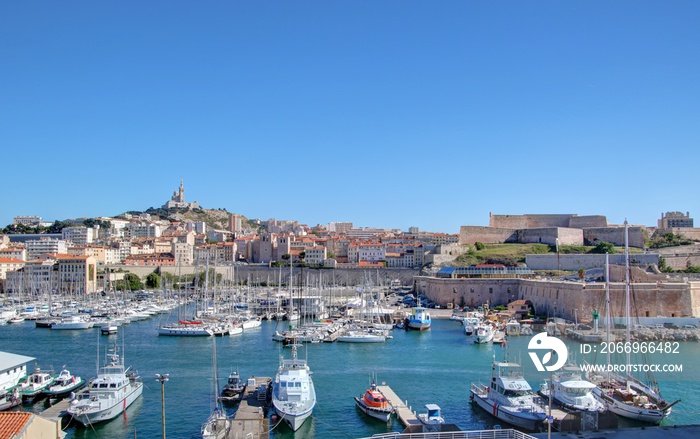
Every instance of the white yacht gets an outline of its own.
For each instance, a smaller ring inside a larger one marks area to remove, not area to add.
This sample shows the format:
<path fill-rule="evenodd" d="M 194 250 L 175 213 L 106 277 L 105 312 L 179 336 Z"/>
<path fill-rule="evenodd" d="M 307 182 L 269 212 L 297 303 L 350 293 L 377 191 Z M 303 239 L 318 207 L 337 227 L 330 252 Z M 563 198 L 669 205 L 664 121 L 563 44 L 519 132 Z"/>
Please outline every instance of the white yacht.
<path fill-rule="evenodd" d="M 521 325 L 517 320 L 513 319 L 512 319 L 506 323 L 505 329 L 506 335 L 511 336 L 517 336 L 521 334 Z"/>
<path fill-rule="evenodd" d="M 196 325 L 192 324 L 178 324 L 164 325 L 159 328 L 158 333 L 163 336 L 211 336 L 215 333 L 212 329 L 205 325 L 200 324 Z"/>
<path fill-rule="evenodd" d="M 569 409 L 585 411 L 593 411 L 602 412 L 606 410 L 605 405 L 598 401 L 592 392 L 596 385 L 583 378 L 579 367 L 572 364 L 566 364 L 560 371 L 553 372 L 551 386 L 552 392 L 552 399 L 557 403 Z M 550 391 L 550 382 L 546 378 L 540 388 L 540 393 L 543 397 L 548 398 Z"/>
<path fill-rule="evenodd" d="M 481 319 L 477 317 L 472 316 L 468 316 L 463 319 L 463 324 L 466 337 L 467 336 L 472 336 L 475 331 L 475 330 L 479 325 L 481 321 Z"/>
<path fill-rule="evenodd" d="M 311 414 L 316 403 L 316 396 L 310 370 L 306 360 L 297 359 L 297 348 L 295 343 L 292 347 L 292 359 L 280 358 L 280 365 L 273 384 L 272 403 L 277 415 L 287 423 L 293 431 L 297 431 L 304 422 Z"/>
<path fill-rule="evenodd" d="M 475 403 L 490 414 L 503 421 L 518 427 L 533 431 L 537 429 L 546 417 L 546 408 L 543 404 L 540 397 L 535 394 L 528 383 L 524 378 L 519 364 L 508 362 L 494 362 L 492 366 L 492 375 L 489 387 L 479 383 L 472 383 L 470 400 Z"/>
<path fill-rule="evenodd" d="M 74 315 L 62 318 L 59 322 L 54 323 L 49 327 L 53 330 L 70 330 L 89 329 L 93 327 L 95 323 L 83 319 L 79 316 Z"/>
<path fill-rule="evenodd" d="M 107 362 L 100 370 L 97 377 L 91 382 L 89 387 L 78 394 L 71 402 L 67 412 L 77 421 L 86 426 L 90 426 L 95 423 L 112 419 L 122 413 L 142 394 L 143 384 L 135 372 L 130 372 L 130 367 L 125 369 L 123 359 L 118 356 L 116 344 L 107 354 Z"/>

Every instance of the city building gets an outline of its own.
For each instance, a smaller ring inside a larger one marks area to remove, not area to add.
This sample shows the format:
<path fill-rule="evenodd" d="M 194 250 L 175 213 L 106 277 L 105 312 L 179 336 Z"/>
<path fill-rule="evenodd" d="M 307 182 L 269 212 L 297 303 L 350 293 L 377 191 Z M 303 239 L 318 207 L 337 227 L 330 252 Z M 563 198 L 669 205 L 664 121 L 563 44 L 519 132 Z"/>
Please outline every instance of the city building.
<path fill-rule="evenodd" d="M 13 220 L 13 225 L 23 225 L 31 227 L 36 227 L 42 224 L 42 218 L 38 216 L 16 216 Z"/>
<path fill-rule="evenodd" d="M 46 254 L 67 254 L 67 242 L 64 240 L 47 237 L 43 237 L 39 239 L 26 241 L 27 260 L 37 259 Z"/>
<path fill-rule="evenodd" d="M 693 218 L 690 217 L 687 211 L 685 215 L 681 212 L 675 211 L 677 212 L 667 212 L 660 217 L 662 218 L 658 220 L 658 229 L 683 228 L 694 228 L 694 223 Z"/>
<path fill-rule="evenodd" d="M 96 234 L 94 229 L 83 226 L 78 227 L 66 227 L 61 230 L 63 240 L 69 241 L 76 245 L 85 245 L 89 244 L 93 242 Z"/>

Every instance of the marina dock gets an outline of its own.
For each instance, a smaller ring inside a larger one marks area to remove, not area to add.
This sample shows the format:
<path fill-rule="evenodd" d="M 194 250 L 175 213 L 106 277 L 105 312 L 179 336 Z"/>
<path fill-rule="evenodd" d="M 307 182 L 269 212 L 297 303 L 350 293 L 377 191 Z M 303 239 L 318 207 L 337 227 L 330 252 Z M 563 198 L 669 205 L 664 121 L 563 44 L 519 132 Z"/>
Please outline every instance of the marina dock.
<path fill-rule="evenodd" d="M 228 435 L 228 439 L 265 439 L 269 438 L 270 425 L 266 415 L 268 390 L 271 385 L 271 377 L 250 377 L 242 399 L 240 402 L 234 418 L 231 422 L 231 427 Z"/>
<path fill-rule="evenodd" d="M 67 416 L 67 410 L 70 404 L 70 398 L 64 398 L 53 405 L 49 407 L 40 413 L 41 417 L 48 419 L 52 421 L 58 422 L 63 420 L 63 418 Z"/>
<path fill-rule="evenodd" d="M 409 428 L 416 426 L 422 426 L 422 425 L 415 413 L 410 408 L 407 404 L 403 402 L 389 386 L 385 385 L 381 385 L 376 388 L 386 397 L 390 404 L 394 407 L 397 418 L 401 421 L 403 425 Z"/>

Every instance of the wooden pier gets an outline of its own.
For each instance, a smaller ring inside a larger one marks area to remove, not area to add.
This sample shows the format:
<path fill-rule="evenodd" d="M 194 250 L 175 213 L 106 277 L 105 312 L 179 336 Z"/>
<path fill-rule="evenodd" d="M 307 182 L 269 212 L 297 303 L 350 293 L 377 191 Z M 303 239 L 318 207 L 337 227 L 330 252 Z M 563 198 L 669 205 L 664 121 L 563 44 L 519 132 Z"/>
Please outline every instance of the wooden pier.
<path fill-rule="evenodd" d="M 405 426 L 410 429 L 416 426 L 423 426 L 414 412 L 407 405 L 407 401 L 405 404 L 388 385 L 381 385 L 376 387 L 387 399 L 394 408 L 397 417 L 403 424 Z"/>
<path fill-rule="evenodd" d="M 268 439 L 270 428 L 269 421 L 266 415 L 268 390 L 272 381 L 270 377 L 250 377 L 248 381 L 243 397 L 239 405 L 234 418 L 231 422 L 231 427 L 227 439 Z"/>

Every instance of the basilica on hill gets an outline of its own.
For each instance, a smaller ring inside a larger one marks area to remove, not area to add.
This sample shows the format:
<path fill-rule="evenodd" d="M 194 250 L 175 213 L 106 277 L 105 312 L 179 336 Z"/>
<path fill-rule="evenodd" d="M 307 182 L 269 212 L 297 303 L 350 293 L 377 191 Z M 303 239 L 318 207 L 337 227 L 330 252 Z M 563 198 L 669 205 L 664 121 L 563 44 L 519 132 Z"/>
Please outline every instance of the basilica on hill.
<path fill-rule="evenodd" d="M 184 180 L 181 178 L 179 189 L 174 192 L 170 200 L 162 207 L 166 209 L 175 208 L 195 209 L 199 207 L 197 202 L 186 203 L 185 198 Z"/>

